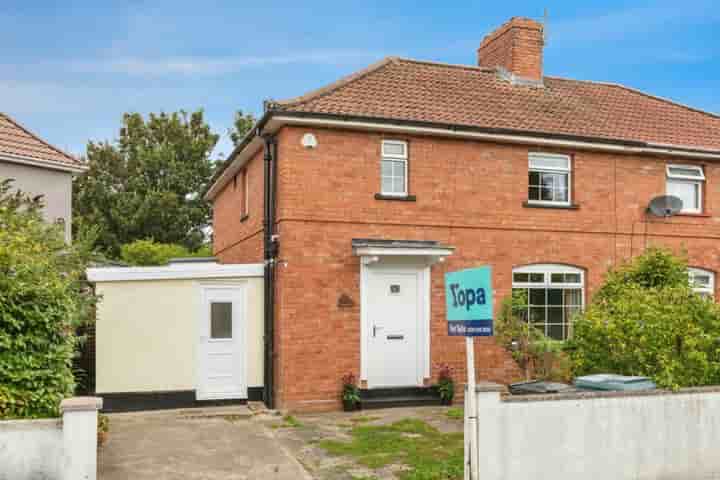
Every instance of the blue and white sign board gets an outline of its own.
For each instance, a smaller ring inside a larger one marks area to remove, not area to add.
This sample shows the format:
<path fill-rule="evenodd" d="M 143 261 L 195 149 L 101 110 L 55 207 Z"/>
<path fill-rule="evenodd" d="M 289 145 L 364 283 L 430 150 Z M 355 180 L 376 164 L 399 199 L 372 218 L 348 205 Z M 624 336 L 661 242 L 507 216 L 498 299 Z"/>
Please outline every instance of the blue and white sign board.
<path fill-rule="evenodd" d="M 448 325 L 448 335 L 453 336 L 464 336 L 468 337 L 493 335 L 493 305 L 492 276 L 491 267 L 486 266 L 477 268 L 445 273 L 446 304 Z"/>

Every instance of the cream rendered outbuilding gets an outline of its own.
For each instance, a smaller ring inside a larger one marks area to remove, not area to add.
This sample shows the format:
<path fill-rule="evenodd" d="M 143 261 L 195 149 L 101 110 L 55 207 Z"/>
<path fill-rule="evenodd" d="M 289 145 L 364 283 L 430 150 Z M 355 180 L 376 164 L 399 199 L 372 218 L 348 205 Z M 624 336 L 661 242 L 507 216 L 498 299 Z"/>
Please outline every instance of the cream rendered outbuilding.
<path fill-rule="evenodd" d="M 95 393 L 104 398 L 107 411 L 116 411 L 193 406 L 204 400 L 244 400 L 261 397 L 263 382 L 263 268 L 262 264 L 222 265 L 212 262 L 181 262 L 159 267 L 109 267 L 88 269 L 88 279 L 95 285 L 96 293 L 101 297 L 97 309 L 95 329 Z"/>

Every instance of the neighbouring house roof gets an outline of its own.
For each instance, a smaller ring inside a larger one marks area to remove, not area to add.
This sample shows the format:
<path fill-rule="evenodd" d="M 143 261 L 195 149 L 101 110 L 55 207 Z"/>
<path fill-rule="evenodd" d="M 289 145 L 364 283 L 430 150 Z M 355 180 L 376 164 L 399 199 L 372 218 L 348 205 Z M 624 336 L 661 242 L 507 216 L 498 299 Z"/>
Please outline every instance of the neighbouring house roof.
<path fill-rule="evenodd" d="M 4 113 L 0 112 L 0 160 L 4 160 L 22 163 L 30 163 L 37 166 L 63 170 L 78 171 L 84 170 L 85 166 L 83 162 L 58 148 L 53 146 L 18 123 Z"/>
<path fill-rule="evenodd" d="M 389 57 L 364 70 L 301 97 L 272 103 L 272 107 L 282 111 L 378 118 L 514 131 L 564 135 L 701 149 L 720 150 L 720 116 L 712 114 L 616 84 L 573 80 L 549 76 L 544 77 L 544 86 L 528 85 L 511 81 L 506 73 L 500 69 L 438 63 L 393 57 Z"/>

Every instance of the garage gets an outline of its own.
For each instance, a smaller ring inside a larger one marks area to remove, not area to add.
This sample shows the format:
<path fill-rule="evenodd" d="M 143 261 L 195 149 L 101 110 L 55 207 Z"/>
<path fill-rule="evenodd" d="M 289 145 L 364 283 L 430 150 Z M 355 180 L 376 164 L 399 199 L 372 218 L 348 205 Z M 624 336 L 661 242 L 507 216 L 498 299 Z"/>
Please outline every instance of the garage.
<path fill-rule="evenodd" d="M 93 283 L 100 298 L 97 308 L 94 341 L 94 376 L 95 394 L 103 397 L 106 411 L 125 411 L 191 407 L 222 403 L 236 403 L 263 399 L 263 264 L 220 264 L 208 259 L 173 260 L 167 266 L 151 267 L 101 267 L 87 269 L 88 280 Z"/>

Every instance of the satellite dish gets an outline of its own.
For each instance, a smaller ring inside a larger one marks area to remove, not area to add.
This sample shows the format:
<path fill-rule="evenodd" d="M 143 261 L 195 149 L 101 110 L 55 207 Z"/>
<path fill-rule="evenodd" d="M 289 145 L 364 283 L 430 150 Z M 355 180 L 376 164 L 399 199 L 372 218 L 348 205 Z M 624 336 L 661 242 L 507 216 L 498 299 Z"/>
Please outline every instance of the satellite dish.
<path fill-rule="evenodd" d="M 668 217 L 677 214 L 682 210 L 683 204 L 682 200 L 676 196 L 668 195 L 664 195 L 653 198 L 648 207 L 648 211 L 655 216 L 662 217 Z"/>

